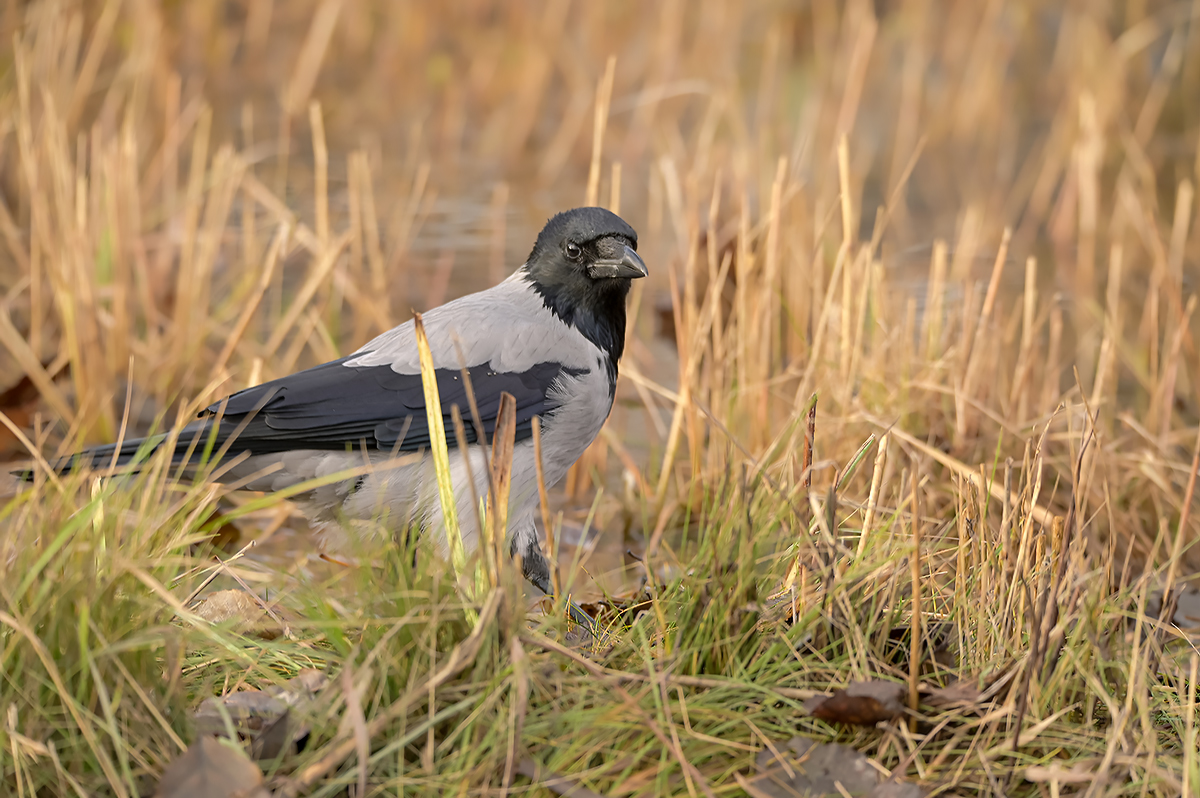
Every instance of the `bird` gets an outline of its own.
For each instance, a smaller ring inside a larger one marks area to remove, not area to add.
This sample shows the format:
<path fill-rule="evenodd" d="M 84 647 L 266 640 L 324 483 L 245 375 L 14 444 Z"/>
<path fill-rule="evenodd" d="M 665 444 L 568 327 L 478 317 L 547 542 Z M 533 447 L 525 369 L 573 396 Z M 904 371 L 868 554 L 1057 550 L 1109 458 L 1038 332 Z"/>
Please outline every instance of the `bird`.
<path fill-rule="evenodd" d="M 515 397 L 516 421 L 506 542 L 512 557 L 520 556 L 524 578 L 550 596 L 549 563 L 542 552 L 534 518 L 540 502 L 532 419 L 539 418 L 544 480 L 548 488 L 559 482 L 597 436 L 612 410 L 626 331 L 626 304 L 633 280 L 648 276 L 634 228 L 616 214 L 601 207 L 582 207 L 558 213 L 545 223 L 524 263 L 499 284 L 449 301 L 422 314 L 436 376 L 463 547 L 469 555 L 481 540 L 473 497 L 487 495 L 487 457 L 503 392 Z M 62 473 L 86 465 L 136 467 L 157 450 L 172 445 L 171 464 L 183 464 L 199 443 L 214 452 L 220 480 L 249 490 L 275 492 L 368 463 L 366 474 L 309 490 L 294 497 L 324 543 L 344 539 L 357 521 L 385 518 L 390 529 L 430 534 L 443 557 L 449 554 L 436 482 L 414 319 L 377 336 L 352 354 L 236 392 L 206 408 L 177 434 L 91 447 L 56 463 Z M 454 406 L 464 423 L 465 451 L 451 432 Z M 472 416 L 468 392 L 473 393 L 479 418 Z M 583 611 L 571 603 L 576 621 Z"/>

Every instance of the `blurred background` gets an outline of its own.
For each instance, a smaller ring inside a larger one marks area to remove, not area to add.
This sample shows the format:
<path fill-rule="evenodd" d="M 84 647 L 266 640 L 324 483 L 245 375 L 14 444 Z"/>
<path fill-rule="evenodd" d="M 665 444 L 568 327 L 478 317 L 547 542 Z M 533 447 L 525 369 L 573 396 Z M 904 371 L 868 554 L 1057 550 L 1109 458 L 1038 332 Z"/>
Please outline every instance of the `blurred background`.
<path fill-rule="evenodd" d="M 1181 509 L 1197 418 L 1194 295 L 1198 283 L 1195 183 L 1200 165 L 1200 2 L 938 2 L 934 0 L 693 2 L 262 0 L 41 0 L 5 3 L 0 27 L 0 410 L 44 452 L 116 437 L 125 420 L 132 432 L 242 386 L 345 353 L 417 311 L 496 282 L 520 264 L 548 215 L 585 202 L 613 207 L 637 228 L 651 276 L 636 291 L 618 408 L 607 432 L 555 500 L 584 519 L 597 487 L 605 488 L 594 523 L 626 544 L 677 524 L 692 490 L 744 453 L 785 480 L 798 476 L 796 421 L 812 391 L 821 390 L 817 459 L 836 464 L 814 478 L 828 484 L 868 435 L 893 425 L 967 467 L 1022 453 L 1046 431 L 1047 485 L 1070 483 L 1088 406 L 1105 433 L 1088 482 L 1097 537 L 1118 531 L 1145 555 L 1162 521 Z M 26 447 L 11 428 L 0 429 L 0 458 L 27 458 Z M 1099 514 L 1111 487 L 1136 497 Z M 1041 498 L 1061 514 L 1065 489 Z"/>

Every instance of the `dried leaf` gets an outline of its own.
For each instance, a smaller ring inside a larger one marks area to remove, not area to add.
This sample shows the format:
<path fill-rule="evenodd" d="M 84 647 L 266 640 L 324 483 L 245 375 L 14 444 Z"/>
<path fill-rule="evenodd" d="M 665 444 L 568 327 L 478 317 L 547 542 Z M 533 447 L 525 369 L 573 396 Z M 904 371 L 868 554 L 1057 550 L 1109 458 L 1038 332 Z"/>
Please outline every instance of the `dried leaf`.
<path fill-rule="evenodd" d="M 247 690 L 219 697 L 210 697 L 203 702 L 192 717 L 198 734 L 205 735 L 227 736 L 230 725 L 236 735 L 253 740 L 251 750 L 255 759 L 273 759 L 309 733 L 309 728 L 297 718 L 292 708 L 303 709 L 328 679 L 323 673 L 314 669 L 305 669 L 283 685 L 274 685 L 264 690 Z"/>
<path fill-rule="evenodd" d="M 837 689 L 831 697 L 818 696 L 805 700 L 804 707 L 814 717 L 833 723 L 872 726 L 882 721 L 894 720 L 905 712 L 904 700 L 906 693 L 905 686 L 897 683 L 877 681 L 851 682 L 846 689 Z"/>
<path fill-rule="evenodd" d="M 276 697 L 260 690 L 247 690 L 220 697 L 212 697 L 204 700 L 193 716 L 198 733 L 206 735 L 223 735 L 227 732 L 226 721 L 227 716 L 235 732 L 248 736 L 253 736 L 276 721 L 287 709 L 287 704 Z"/>
<path fill-rule="evenodd" d="M 274 639 L 283 633 L 278 623 L 267 613 L 263 605 L 257 598 L 242 590 L 231 589 L 213 592 L 195 607 L 195 611 L 198 616 L 212 624 L 229 624 L 232 629 L 244 633 L 250 633 L 265 639 Z"/>
<path fill-rule="evenodd" d="M 281 715 L 268 725 L 255 737 L 251 747 L 251 756 L 256 760 L 273 760 L 290 750 L 296 738 L 303 735 L 297 733 L 302 730 L 293 722 L 290 709 L 285 709 Z M 307 734 L 306 728 L 303 733 Z"/>
<path fill-rule="evenodd" d="M 285 692 L 287 696 L 293 696 L 298 699 L 307 699 L 323 688 L 329 679 L 324 672 L 313 668 L 306 668 L 300 670 L 295 677 L 287 682 Z"/>
<path fill-rule="evenodd" d="M 211 736 L 200 736 L 185 753 L 167 766 L 155 794 L 159 798 L 267 798 L 269 793 L 264 789 L 262 772 L 239 748 L 224 744 Z"/>
<path fill-rule="evenodd" d="M 922 690 L 924 703 L 931 707 L 942 708 L 973 706 L 980 702 L 982 692 L 974 679 L 958 679 L 943 687 L 926 687 Z"/>
<path fill-rule="evenodd" d="M 743 784 L 751 794 L 768 798 L 793 798 L 797 796 L 856 795 L 872 798 L 919 798 L 921 792 L 915 785 L 902 782 L 879 783 L 880 774 L 863 754 L 847 746 L 839 744 L 818 744 L 806 738 L 796 737 L 779 747 L 779 757 L 769 749 L 759 752 L 754 767 L 760 774 Z"/>
<path fill-rule="evenodd" d="M 241 531 L 233 522 L 225 521 L 216 528 L 211 537 L 207 542 L 207 545 L 228 553 L 232 553 L 235 549 L 242 536 Z"/>

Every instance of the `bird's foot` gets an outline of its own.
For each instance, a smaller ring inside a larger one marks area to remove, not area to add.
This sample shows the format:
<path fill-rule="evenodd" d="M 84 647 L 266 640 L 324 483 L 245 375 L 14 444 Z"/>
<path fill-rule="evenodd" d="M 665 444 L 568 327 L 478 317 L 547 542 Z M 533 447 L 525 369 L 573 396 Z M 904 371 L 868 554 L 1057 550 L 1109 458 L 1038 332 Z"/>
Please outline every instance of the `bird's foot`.
<path fill-rule="evenodd" d="M 586 612 L 567 595 L 565 602 L 567 614 L 570 619 L 594 638 L 599 638 L 599 626 L 596 620 Z M 529 581 L 553 601 L 556 598 L 547 577 L 538 575 L 526 575 Z"/>

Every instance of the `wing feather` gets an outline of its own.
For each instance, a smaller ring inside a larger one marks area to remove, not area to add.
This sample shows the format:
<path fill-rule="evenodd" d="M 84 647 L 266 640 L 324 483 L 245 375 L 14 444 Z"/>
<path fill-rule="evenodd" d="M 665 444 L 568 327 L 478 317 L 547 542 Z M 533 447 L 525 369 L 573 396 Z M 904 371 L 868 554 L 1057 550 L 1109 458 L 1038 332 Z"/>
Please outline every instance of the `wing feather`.
<path fill-rule="evenodd" d="M 415 451 L 430 445 L 421 374 L 397 373 L 389 365 L 349 366 L 343 358 L 241 391 L 207 408 L 203 415 L 207 419 L 221 418 L 221 428 L 231 431 L 243 427 L 230 451 L 248 451 L 253 454 L 299 449 L 341 450 L 367 444 L 383 450 Z M 490 442 L 494 432 L 501 393 L 508 392 L 517 399 L 517 441 L 532 436 L 532 417 L 548 415 L 559 406 L 561 380 L 585 373 L 558 363 L 542 362 L 522 372 L 498 372 L 486 364 L 468 369 L 469 382 L 476 400 L 485 437 Z M 452 407 L 459 407 L 468 443 L 478 442 L 462 371 L 447 369 L 435 370 L 446 430 L 452 430 Z M 447 445 L 457 446 L 453 435 Z"/>

